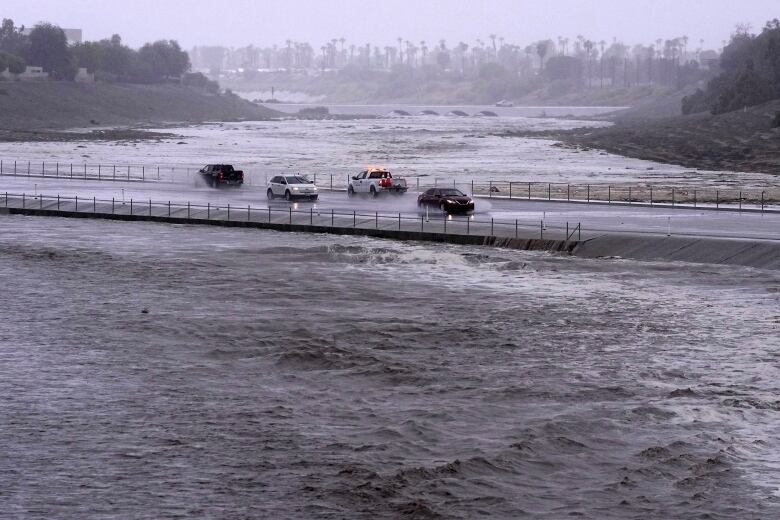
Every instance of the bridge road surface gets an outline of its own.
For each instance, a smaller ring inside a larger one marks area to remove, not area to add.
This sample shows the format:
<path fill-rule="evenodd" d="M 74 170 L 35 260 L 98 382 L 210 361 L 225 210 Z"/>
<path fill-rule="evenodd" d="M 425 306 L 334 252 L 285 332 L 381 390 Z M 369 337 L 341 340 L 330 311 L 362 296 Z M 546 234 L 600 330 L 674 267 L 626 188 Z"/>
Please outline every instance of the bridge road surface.
<path fill-rule="evenodd" d="M 565 229 L 567 221 L 571 230 L 581 222 L 583 239 L 610 233 L 643 233 L 680 236 L 734 238 L 779 241 L 780 237 L 780 212 L 769 212 L 676 208 L 668 206 L 655 206 L 591 204 L 548 201 L 531 201 L 520 199 L 476 198 L 476 212 L 471 218 L 475 224 L 489 222 L 492 218 L 506 226 L 518 219 L 522 229 L 536 229 L 542 220 L 547 228 Z M 315 213 L 356 213 L 367 215 L 379 214 L 388 217 L 401 213 L 404 218 L 440 221 L 444 216 L 437 210 L 420 210 L 416 204 L 416 193 L 412 191 L 400 196 L 382 196 L 376 199 L 365 196 L 348 197 L 344 191 L 321 191 L 318 202 L 289 202 L 279 199 L 267 201 L 265 186 L 248 186 L 214 189 L 198 183 L 127 182 L 45 178 L 0 177 L 0 193 L 54 196 L 93 198 L 148 204 L 149 199 L 156 203 L 188 203 L 220 206 L 245 207 L 250 204 L 254 211 L 271 207 L 274 212 L 286 211 L 291 207 L 296 211 L 308 212 L 311 207 Z M 456 224 L 470 217 L 456 216 L 449 219 Z M 0 207 L 5 203 L 0 197 Z"/>

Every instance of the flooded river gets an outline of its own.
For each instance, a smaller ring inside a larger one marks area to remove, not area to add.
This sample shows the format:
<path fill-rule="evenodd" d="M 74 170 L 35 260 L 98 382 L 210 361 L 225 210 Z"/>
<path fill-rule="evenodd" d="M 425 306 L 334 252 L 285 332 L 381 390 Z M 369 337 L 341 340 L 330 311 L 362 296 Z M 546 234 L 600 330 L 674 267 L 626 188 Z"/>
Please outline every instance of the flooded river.
<path fill-rule="evenodd" d="M 309 121 L 291 120 L 214 124 L 158 129 L 181 136 L 157 142 L 115 142 L 0 143 L 0 153 L 6 173 L 16 159 L 23 170 L 29 160 L 38 169 L 43 162 L 51 172 L 57 163 L 75 164 L 77 175 L 81 163 L 105 165 L 104 175 L 113 173 L 110 165 L 146 165 L 154 177 L 157 165 L 163 165 L 162 178 L 183 181 L 182 167 L 190 167 L 190 172 L 207 163 L 232 163 L 244 170 L 253 184 L 264 184 L 269 177 L 280 172 L 300 172 L 323 179 L 333 174 L 339 182 L 368 165 L 384 165 L 420 184 L 486 182 L 490 180 L 528 182 L 585 184 L 590 183 L 634 184 L 649 183 L 672 185 L 746 188 L 776 186 L 776 177 L 755 173 L 709 172 L 622 157 L 595 150 L 568 149 L 548 140 L 501 137 L 507 132 L 533 130 L 556 130 L 587 126 L 602 126 L 610 123 L 583 120 L 527 117 L 508 112 L 500 117 L 414 116 L 344 121 Z M 583 109 L 567 108 L 558 110 L 587 118 L 588 112 Z M 165 166 L 181 168 L 177 174 Z"/>
<path fill-rule="evenodd" d="M 0 501 L 3 518 L 478 518 L 590 518 L 594 519 L 773 518 L 780 516 L 780 274 L 744 268 L 582 259 L 496 249 L 400 243 L 365 238 L 274 233 L 265 231 L 0 215 Z"/>

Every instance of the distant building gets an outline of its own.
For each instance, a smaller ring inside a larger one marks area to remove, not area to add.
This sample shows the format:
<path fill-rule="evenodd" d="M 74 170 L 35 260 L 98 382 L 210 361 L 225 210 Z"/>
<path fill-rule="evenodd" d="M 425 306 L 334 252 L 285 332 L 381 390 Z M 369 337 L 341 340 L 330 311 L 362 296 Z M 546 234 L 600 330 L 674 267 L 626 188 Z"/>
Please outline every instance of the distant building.
<path fill-rule="evenodd" d="M 43 70 L 43 68 L 39 66 L 27 66 L 25 71 L 17 76 L 16 74 L 16 79 L 23 81 L 44 81 L 49 79 L 49 74 Z"/>
<path fill-rule="evenodd" d="M 78 71 L 75 77 L 74 76 L 74 81 L 84 83 L 94 83 L 95 79 L 94 73 L 89 73 L 86 68 L 82 67 L 78 69 Z"/>

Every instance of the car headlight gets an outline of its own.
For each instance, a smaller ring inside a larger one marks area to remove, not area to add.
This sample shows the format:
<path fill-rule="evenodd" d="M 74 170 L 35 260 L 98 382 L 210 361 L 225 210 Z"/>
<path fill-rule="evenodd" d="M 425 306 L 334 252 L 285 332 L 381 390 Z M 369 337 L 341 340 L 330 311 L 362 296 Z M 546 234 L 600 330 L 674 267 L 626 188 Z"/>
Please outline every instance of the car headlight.
<path fill-rule="evenodd" d="M 297 187 L 293 187 L 293 189 L 292 187 L 293 191 L 297 191 L 300 189 Z"/>
<path fill-rule="evenodd" d="M 450 204 L 456 204 L 456 202 L 452 200 L 448 199 L 447 200 L 446 198 L 445 203 Z"/>

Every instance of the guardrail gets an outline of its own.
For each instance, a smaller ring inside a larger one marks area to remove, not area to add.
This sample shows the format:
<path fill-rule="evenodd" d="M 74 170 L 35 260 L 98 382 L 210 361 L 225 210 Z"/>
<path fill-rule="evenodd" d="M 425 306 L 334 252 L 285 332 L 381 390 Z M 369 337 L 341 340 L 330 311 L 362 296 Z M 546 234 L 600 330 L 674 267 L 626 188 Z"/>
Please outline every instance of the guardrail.
<path fill-rule="evenodd" d="M 576 242 L 581 240 L 582 230 L 580 223 L 570 223 L 550 225 L 544 221 L 478 219 L 473 216 L 434 215 L 424 214 L 417 216 L 376 212 L 370 213 L 326 211 L 316 210 L 313 206 L 307 211 L 288 207 L 284 209 L 271 207 L 263 208 L 225 204 L 196 204 L 189 202 L 156 202 L 149 199 L 144 201 L 89 198 L 6 192 L 2 196 L 2 208 L 54 212 L 66 215 L 77 214 L 111 216 L 146 217 L 153 219 L 179 220 L 190 222 L 204 221 L 297 226 L 307 226 L 318 230 L 327 229 L 333 232 L 348 229 L 396 231 L 409 233 L 436 234 L 449 236 L 488 237 Z"/>
<path fill-rule="evenodd" d="M 449 180 L 426 177 L 407 176 L 409 190 L 421 192 L 431 188 L 454 187 L 475 196 L 513 199 L 630 204 L 666 205 L 688 207 L 726 207 L 740 209 L 780 210 L 780 187 L 750 188 L 739 188 L 711 186 L 695 187 L 680 185 L 638 184 L 607 184 L 601 183 L 587 184 L 551 183 L 515 180 Z M 0 160 L 0 175 L 107 181 L 195 183 L 199 181 L 198 171 L 201 166 L 185 165 L 104 164 L 16 161 Z M 332 190 L 346 190 L 351 175 L 341 173 L 314 172 L 305 174 L 322 188 Z M 297 173 L 293 169 L 264 169 L 260 171 L 245 170 L 246 185 L 265 186 L 273 175 Z"/>

